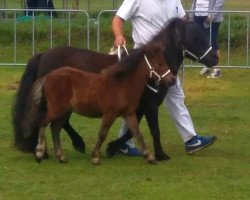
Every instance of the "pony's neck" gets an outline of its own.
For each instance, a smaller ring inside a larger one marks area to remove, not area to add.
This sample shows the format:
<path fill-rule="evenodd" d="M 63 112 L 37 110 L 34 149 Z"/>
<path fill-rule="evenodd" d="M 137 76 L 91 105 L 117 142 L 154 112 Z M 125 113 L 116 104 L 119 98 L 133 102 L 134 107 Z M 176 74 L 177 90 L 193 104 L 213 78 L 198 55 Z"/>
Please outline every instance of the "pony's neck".
<path fill-rule="evenodd" d="M 164 54 L 166 62 L 171 68 L 171 70 L 174 74 L 175 75 L 177 74 L 180 67 L 183 61 L 182 50 L 180 49 L 176 49 L 168 47 L 167 48 L 165 54 Z"/>

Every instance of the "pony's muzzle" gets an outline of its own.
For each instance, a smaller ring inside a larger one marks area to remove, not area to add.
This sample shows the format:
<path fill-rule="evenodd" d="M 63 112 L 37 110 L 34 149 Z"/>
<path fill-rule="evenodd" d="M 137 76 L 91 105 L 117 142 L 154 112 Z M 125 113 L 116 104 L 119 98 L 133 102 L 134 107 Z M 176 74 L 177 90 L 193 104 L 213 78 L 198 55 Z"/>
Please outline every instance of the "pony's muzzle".
<path fill-rule="evenodd" d="M 217 65 L 219 61 L 219 57 L 217 53 L 217 51 L 213 50 L 211 51 L 207 54 L 208 55 L 204 57 L 201 61 L 201 63 L 203 63 L 208 67 L 212 67 Z"/>

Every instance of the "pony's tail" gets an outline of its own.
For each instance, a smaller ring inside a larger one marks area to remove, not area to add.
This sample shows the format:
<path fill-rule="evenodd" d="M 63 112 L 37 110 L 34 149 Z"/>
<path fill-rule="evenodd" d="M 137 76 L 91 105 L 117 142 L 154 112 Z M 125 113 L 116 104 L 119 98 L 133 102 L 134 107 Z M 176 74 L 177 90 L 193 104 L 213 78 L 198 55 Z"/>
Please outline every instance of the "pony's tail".
<path fill-rule="evenodd" d="M 46 113 L 46 105 L 45 100 L 43 94 L 43 86 L 45 78 L 41 78 L 36 81 L 33 85 L 30 95 L 28 99 L 28 103 L 26 109 L 25 114 L 21 123 L 23 134 L 24 139 L 35 138 L 37 139 L 39 130 L 33 131 L 38 128 L 41 121 L 44 117 Z M 36 139 L 35 143 L 32 143 L 32 146 L 37 144 L 38 141 Z"/>
<path fill-rule="evenodd" d="M 37 143 L 38 131 L 36 136 L 34 133 L 33 136 L 28 138 L 25 138 L 21 123 L 22 123 L 22 119 L 25 113 L 27 105 L 29 95 L 31 91 L 33 83 L 34 83 L 37 78 L 38 67 L 42 54 L 36 54 L 36 55 L 32 57 L 30 61 L 28 62 L 24 73 L 21 80 L 19 88 L 17 91 L 16 98 L 13 106 L 12 113 L 12 120 L 14 128 L 14 144 L 17 149 L 23 152 L 34 152 L 35 147 Z"/>

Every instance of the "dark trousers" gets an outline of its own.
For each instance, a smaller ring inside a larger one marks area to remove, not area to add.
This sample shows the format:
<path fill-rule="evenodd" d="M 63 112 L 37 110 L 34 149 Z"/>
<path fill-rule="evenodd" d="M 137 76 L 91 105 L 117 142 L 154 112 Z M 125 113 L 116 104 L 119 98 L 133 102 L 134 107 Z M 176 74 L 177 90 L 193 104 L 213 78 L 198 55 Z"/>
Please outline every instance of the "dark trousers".
<path fill-rule="evenodd" d="M 55 9 L 54 6 L 53 1 L 51 0 L 27 0 L 27 8 L 30 9 Z M 25 13 L 25 15 L 32 16 L 32 13 L 33 12 L 29 11 Z M 52 14 L 54 17 L 55 15 L 56 17 L 57 13 L 53 11 Z M 50 15 L 50 12 L 45 12 L 46 15 Z"/>
<path fill-rule="evenodd" d="M 211 45 L 214 50 L 218 50 L 219 48 L 217 41 L 218 34 L 219 30 L 220 22 L 212 22 L 211 26 L 212 27 L 205 28 L 204 25 L 204 21 L 206 20 L 207 16 L 194 16 L 194 23 L 195 23 L 200 26 L 206 35 L 210 38 L 210 28 L 211 28 Z"/>

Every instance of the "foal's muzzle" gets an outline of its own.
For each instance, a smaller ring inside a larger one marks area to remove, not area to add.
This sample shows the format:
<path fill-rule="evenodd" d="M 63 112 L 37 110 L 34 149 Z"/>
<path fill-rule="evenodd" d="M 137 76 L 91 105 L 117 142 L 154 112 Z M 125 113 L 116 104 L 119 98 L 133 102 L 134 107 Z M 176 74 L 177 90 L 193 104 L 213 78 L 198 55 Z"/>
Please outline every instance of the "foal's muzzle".
<path fill-rule="evenodd" d="M 175 85 L 176 81 L 176 75 L 175 77 L 172 73 L 162 79 L 167 87 L 169 87 L 173 85 Z"/>

